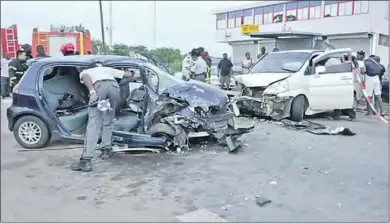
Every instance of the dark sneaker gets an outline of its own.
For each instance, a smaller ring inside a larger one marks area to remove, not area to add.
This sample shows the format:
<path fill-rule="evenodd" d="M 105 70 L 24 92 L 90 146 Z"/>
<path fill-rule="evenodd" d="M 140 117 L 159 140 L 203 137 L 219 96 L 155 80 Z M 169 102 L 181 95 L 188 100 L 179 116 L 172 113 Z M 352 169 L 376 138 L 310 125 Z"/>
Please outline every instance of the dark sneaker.
<path fill-rule="evenodd" d="M 101 158 L 102 160 L 106 160 L 112 157 L 113 156 L 113 152 L 112 149 L 102 149 L 101 152 Z"/>
<path fill-rule="evenodd" d="M 71 166 L 71 170 L 76 171 L 88 172 L 92 170 L 91 161 L 90 159 L 80 159 L 79 161 Z"/>

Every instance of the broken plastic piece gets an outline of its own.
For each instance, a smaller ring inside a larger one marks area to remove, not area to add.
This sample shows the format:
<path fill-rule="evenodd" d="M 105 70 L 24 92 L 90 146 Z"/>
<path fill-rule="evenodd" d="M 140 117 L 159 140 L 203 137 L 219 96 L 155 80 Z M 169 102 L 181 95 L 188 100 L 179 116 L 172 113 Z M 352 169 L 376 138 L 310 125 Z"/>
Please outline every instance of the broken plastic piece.
<path fill-rule="evenodd" d="M 237 151 L 241 146 L 240 144 L 236 142 L 236 139 L 230 136 L 227 136 L 226 138 L 226 142 L 229 149 L 229 153 L 233 153 Z"/>
<path fill-rule="evenodd" d="M 262 197 L 254 197 L 256 198 L 255 200 L 257 205 L 261 207 L 263 207 L 268 204 L 272 202 L 272 201 L 266 198 Z"/>

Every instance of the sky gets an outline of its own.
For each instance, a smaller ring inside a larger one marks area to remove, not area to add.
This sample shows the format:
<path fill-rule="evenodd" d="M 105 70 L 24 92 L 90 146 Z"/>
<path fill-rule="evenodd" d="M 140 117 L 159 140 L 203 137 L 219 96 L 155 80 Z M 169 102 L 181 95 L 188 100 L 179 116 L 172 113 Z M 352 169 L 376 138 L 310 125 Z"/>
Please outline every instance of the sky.
<path fill-rule="evenodd" d="M 211 15 L 213 10 L 253 3 L 255 1 L 156 1 L 156 47 L 171 47 L 180 49 L 182 53 L 188 52 L 193 48 L 202 46 L 208 51 L 211 56 L 218 56 L 226 52 L 231 54 L 231 47 L 223 43 L 217 43 L 214 38 L 215 32 L 215 15 Z M 91 32 L 92 38 L 96 38 L 101 39 L 99 5 L 98 1 L 1 1 L 1 27 L 7 27 L 13 24 L 17 24 L 18 28 L 18 36 L 20 44 L 28 43 L 31 44 L 33 28 L 37 27 L 41 30 L 49 30 L 50 25 L 67 25 L 69 26 L 81 24 Z M 113 43 L 123 43 L 129 45 L 144 45 L 151 49 L 153 46 L 153 11 L 154 1 L 112 1 L 112 17 Z M 105 25 L 109 26 L 109 1 L 103 1 L 103 12 Z M 108 42 L 108 36 L 106 32 L 106 42 Z"/>

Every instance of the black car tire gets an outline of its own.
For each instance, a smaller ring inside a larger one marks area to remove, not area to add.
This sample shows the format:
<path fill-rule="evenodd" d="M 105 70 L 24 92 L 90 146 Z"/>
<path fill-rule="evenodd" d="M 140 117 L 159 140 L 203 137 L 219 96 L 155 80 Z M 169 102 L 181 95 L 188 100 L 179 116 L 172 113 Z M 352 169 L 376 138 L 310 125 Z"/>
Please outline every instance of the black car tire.
<path fill-rule="evenodd" d="M 158 123 L 154 125 L 149 129 L 149 133 L 152 137 L 153 136 L 167 135 L 172 137 L 176 135 L 176 133 L 175 129 L 171 126 L 167 124 L 163 123 Z"/>
<path fill-rule="evenodd" d="M 19 144 L 25 148 L 30 149 L 38 149 L 42 148 L 46 146 L 50 140 L 50 133 L 48 128 L 44 122 L 39 118 L 35 116 L 28 115 L 22 117 L 17 120 L 14 126 L 13 131 L 14 136 L 16 140 Z M 41 132 L 41 138 L 36 143 L 32 144 L 25 143 L 20 137 L 19 134 L 19 129 L 25 122 L 31 122 L 38 126 L 40 128 Z"/>
<path fill-rule="evenodd" d="M 292 121 L 299 122 L 303 120 L 305 109 L 306 108 L 305 97 L 302 95 L 297 95 L 299 96 L 295 97 L 292 103 L 291 108 L 290 114 L 290 118 Z"/>

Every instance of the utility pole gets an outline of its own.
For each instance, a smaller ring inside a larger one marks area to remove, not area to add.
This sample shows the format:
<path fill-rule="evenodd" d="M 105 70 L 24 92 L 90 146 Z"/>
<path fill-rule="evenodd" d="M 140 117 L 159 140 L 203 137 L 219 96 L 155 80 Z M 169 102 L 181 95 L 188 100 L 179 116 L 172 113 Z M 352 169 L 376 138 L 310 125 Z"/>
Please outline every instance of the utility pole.
<path fill-rule="evenodd" d="M 101 29 L 102 41 L 104 47 L 105 44 L 105 39 L 104 26 L 103 13 L 102 4 L 102 0 L 99 0 L 100 14 L 101 25 Z"/>
<path fill-rule="evenodd" d="M 110 0 L 109 5 L 109 21 L 110 19 L 109 24 L 109 44 L 112 48 L 112 43 L 113 39 L 112 35 L 113 31 L 113 26 L 112 11 L 112 0 Z"/>
<path fill-rule="evenodd" d="M 153 15 L 154 22 L 153 25 L 153 48 L 156 49 L 156 0 L 154 0 Z"/>

